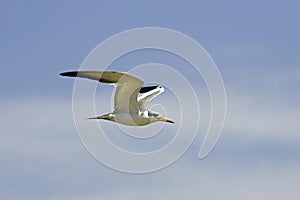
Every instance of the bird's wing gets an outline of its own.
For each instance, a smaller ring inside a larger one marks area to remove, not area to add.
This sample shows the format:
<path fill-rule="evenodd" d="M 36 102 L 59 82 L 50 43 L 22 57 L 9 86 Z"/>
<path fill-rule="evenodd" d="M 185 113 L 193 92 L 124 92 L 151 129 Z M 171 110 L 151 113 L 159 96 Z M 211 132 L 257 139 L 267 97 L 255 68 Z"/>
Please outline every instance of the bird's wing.
<path fill-rule="evenodd" d="M 140 94 L 145 93 L 157 88 L 159 86 L 155 85 L 157 86 L 145 86 L 140 89 L 139 93 L 142 93 Z"/>
<path fill-rule="evenodd" d="M 164 92 L 164 88 L 161 86 L 156 86 L 155 88 L 147 92 L 143 93 L 138 97 L 138 101 L 141 113 L 142 112 L 144 111 L 147 110 L 147 107 L 150 101 L 154 99 L 156 97 L 163 92 Z M 153 87 L 152 85 L 151 87 Z"/>
<path fill-rule="evenodd" d="M 139 104 L 137 101 L 138 94 L 144 83 L 141 79 L 127 73 L 121 72 L 96 71 L 74 71 L 70 72 L 66 72 L 59 74 L 63 76 L 77 77 L 86 78 L 98 81 L 103 83 L 114 84 L 116 88 L 115 92 L 114 101 L 114 112 L 118 112 L 137 113 L 139 112 Z"/>

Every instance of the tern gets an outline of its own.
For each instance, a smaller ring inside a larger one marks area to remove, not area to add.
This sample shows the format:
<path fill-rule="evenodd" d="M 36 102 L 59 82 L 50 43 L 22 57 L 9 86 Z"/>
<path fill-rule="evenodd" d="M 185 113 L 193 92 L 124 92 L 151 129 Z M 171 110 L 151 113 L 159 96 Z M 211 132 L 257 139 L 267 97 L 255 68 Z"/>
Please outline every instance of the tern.
<path fill-rule="evenodd" d="M 114 103 L 114 108 L 113 112 L 99 116 L 88 118 L 86 119 L 98 119 L 107 120 L 121 124 L 131 126 L 144 126 L 159 121 L 171 123 L 176 123 L 169 119 L 162 116 L 157 112 L 151 111 L 147 109 L 149 102 L 162 93 L 164 90 L 163 86 L 148 86 L 144 87 L 144 81 L 137 77 L 125 72 L 103 71 L 71 71 L 67 72 L 60 73 L 61 76 L 85 78 L 98 81 L 102 83 L 112 84 L 115 86 Z"/>

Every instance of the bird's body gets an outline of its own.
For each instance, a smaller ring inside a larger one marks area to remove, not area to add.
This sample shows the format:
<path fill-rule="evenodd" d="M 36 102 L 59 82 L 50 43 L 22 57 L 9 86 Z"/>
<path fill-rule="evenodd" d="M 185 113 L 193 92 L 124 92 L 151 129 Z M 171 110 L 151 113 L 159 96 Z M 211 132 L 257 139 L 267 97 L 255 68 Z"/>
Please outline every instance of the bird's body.
<path fill-rule="evenodd" d="M 96 117 L 88 118 L 91 119 L 102 119 L 116 122 L 122 124 L 130 126 L 142 126 L 147 125 L 151 123 L 151 119 L 149 117 L 145 117 L 137 114 L 133 114 L 122 112 L 118 112 L 116 113 L 111 113 L 104 115 Z"/>
<path fill-rule="evenodd" d="M 150 101 L 164 91 L 164 88 L 161 86 L 153 86 L 143 87 L 144 83 L 141 79 L 127 73 L 121 72 L 95 71 L 74 71 L 70 72 L 66 72 L 59 74 L 63 76 L 76 77 L 86 78 L 98 81 L 103 83 L 112 84 L 116 87 L 114 99 L 114 108 L 113 112 L 103 115 L 95 117 L 87 118 L 90 119 L 100 119 L 107 120 L 126 125 L 131 126 L 142 126 L 150 124 L 159 121 L 174 123 L 172 120 L 162 117 L 159 113 L 153 112 L 148 110 L 147 107 Z"/>

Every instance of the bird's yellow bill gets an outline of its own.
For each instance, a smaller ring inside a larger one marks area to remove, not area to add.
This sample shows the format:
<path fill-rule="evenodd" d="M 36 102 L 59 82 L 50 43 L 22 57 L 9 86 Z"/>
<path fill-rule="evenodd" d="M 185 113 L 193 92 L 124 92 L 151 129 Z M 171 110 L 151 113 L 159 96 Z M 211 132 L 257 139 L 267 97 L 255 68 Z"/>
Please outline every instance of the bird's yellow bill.
<path fill-rule="evenodd" d="M 176 123 L 170 119 L 164 117 L 160 117 L 159 120 L 162 121 L 170 123 Z"/>

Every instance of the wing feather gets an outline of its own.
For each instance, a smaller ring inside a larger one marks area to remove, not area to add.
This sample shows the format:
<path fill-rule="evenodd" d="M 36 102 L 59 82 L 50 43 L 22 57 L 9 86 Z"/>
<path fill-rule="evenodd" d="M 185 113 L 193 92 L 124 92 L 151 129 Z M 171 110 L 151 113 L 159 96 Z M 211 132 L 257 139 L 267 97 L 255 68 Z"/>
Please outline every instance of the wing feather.
<path fill-rule="evenodd" d="M 156 88 L 150 91 L 144 93 L 140 96 L 138 97 L 138 101 L 141 113 L 142 112 L 143 112 L 147 110 L 148 105 L 152 100 L 163 92 L 164 92 L 164 88 L 161 86 L 156 86 Z"/>
<path fill-rule="evenodd" d="M 114 112 L 118 112 L 137 113 L 139 112 L 139 104 L 137 101 L 138 94 L 144 83 L 142 80 L 134 76 L 124 72 L 120 72 L 98 71 L 72 71 L 70 72 L 64 72 L 59 75 L 63 75 L 61 76 L 78 77 L 85 78 L 98 81 L 103 83 L 114 84 L 116 88 L 115 90 L 114 103 Z"/>

